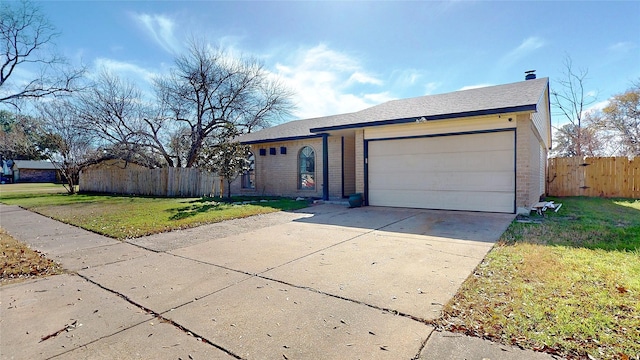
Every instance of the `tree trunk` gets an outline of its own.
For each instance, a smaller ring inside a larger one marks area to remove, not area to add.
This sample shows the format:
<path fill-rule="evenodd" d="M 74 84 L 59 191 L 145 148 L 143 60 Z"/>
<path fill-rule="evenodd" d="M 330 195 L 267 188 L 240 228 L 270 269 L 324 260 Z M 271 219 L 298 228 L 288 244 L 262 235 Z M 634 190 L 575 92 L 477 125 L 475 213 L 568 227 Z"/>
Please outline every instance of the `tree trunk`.
<path fill-rule="evenodd" d="M 189 154 L 187 160 L 186 167 L 189 168 L 193 167 L 198 157 L 203 142 L 203 138 L 201 136 L 197 136 L 195 140 L 193 140 L 190 149 Z"/>
<path fill-rule="evenodd" d="M 67 185 L 68 186 L 67 191 L 69 195 L 73 195 L 76 193 L 74 184 L 73 177 L 72 175 L 65 172 L 63 172 L 64 175 L 66 179 Z"/>

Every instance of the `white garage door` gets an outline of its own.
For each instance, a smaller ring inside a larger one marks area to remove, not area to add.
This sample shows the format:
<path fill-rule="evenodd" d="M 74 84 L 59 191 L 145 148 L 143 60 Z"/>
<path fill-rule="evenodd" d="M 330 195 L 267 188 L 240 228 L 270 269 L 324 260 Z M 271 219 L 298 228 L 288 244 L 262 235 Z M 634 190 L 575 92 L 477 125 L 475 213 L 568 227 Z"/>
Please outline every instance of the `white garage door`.
<path fill-rule="evenodd" d="M 368 187 L 369 205 L 399 207 L 497 212 L 513 213 L 515 192 L 515 135 L 513 131 L 393 140 L 368 141 Z"/>

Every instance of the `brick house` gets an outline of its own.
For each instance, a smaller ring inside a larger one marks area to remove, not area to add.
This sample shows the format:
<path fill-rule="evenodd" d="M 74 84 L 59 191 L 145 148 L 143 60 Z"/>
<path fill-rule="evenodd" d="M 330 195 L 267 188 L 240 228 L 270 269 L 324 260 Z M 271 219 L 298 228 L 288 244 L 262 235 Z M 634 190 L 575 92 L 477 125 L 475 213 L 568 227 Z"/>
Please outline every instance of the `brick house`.
<path fill-rule="evenodd" d="M 551 145 L 551 122 L 548 78 L 537 79 L 530 74 L 529 80 L 508 84 L 391 101 L 358 112 L 289 122 L 240 137 L 240 141 L 251 146 L 253 167 L 232 184 L 233 194 L 271 195 L 339 199 L 354 193 L 363 193 L 365 205 L 514 213 L 518 207 L 530 207 L 545 193 L 547 152 Z"/>
<path fill-rule="evenodd" d="M 35 182 L 39 183 L 56 182 L 61 182 L 61 177 L 59 172 L 51 162 L 47 161 L 21 160 L 15 160 L 12 167 L 13 175 L 13 182 Z"/>

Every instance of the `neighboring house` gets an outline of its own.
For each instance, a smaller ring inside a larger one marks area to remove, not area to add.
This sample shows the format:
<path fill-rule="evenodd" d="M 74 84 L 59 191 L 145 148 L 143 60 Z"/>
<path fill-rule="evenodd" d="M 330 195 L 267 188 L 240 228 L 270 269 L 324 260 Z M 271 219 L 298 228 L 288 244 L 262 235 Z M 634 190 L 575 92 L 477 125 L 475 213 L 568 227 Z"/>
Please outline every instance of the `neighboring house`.
<path fill-rule="evenodd" d="M 290 122 L 241 136 L 239 141 L 250 145 L 252 153 L 252 170 L 238 178 L 231 187 L 234 194 L 295 196 L 335 199 L 346 197 L 353 193 L 363 193 L 365 205 L 514 213 L 518 207 L 531 207 L 545 192 L 547 151 L 551 148 L 549 85 L 548 78 L 537 79 L 529 74 L 530 80 L 508 84 L 386 102 L 358 112 Z"/>
<path fill-rule="evenodd" d="M 59 172 L 51 162 L 47 161 L 19 160 L 15 160 L 12 167 L 13 173 L 13 181 L 16 182 L 59 182 L 61 177 L 60 178 Z"/>

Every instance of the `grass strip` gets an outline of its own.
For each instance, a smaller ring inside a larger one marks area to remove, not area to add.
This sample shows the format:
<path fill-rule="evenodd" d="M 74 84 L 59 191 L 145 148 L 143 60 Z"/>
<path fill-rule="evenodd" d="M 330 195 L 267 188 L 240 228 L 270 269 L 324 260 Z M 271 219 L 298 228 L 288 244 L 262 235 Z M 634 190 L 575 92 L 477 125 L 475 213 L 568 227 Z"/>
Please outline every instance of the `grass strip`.
<path fill-rule="evenodd" d="M 513 222 L 500 241 L 466 281 L 456 295 L 445 307 L 441 324 L 445 329 L 462 332 L 507 344 L 573 358 L 620 359 L 638 359 L 640 353 L 640 201 L 613 199 L 566 198 L 554 200 L 564 204 L 559 213 L 549 213 L 545 218 L 533 217 L 531 223 Z"/>
<path fill-rule="evenodd" d="M 295 210 L 309 206 L 307 202 L 286 198 L 243 197 L 239 198 L 169 198 L 107 195 L 101 194 L 82 194 L 68 195 L 63 193 L 16 191 L 5 191 L 4 185 L 0 194 L 0 202 L 11 205 L 16 205 L 55 219 L 67 223 L 101 234 L 118 239 L 134 238 L 172 230 L 188 228 L 222 221 L 281 211 Z"/>

